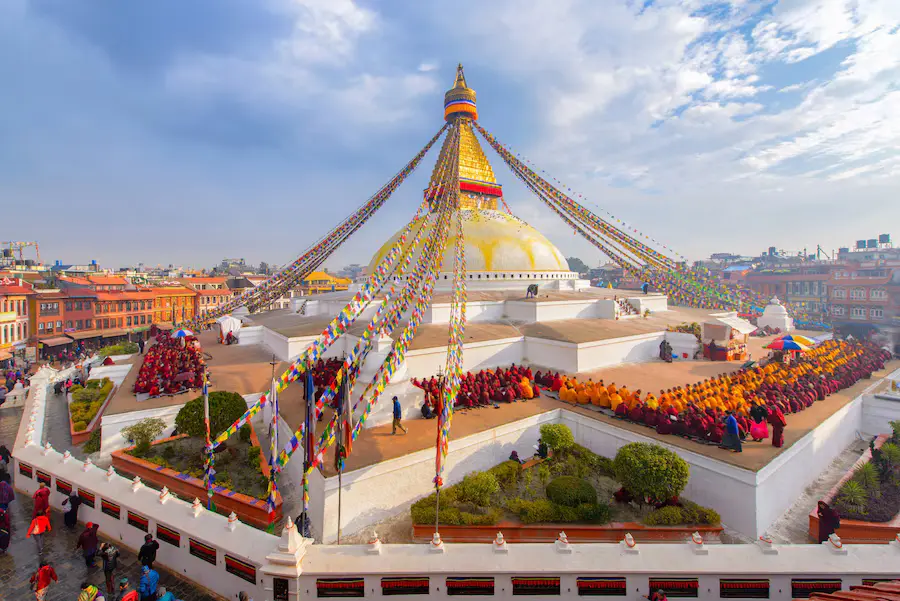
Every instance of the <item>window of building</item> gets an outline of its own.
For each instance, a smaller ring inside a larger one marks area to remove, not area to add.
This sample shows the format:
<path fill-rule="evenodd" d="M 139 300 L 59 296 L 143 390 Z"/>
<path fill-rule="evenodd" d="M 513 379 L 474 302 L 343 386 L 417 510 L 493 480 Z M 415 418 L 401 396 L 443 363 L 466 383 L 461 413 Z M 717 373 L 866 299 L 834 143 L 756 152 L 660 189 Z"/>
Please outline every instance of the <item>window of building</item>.
<path fill-rule="evenodd" d="M 833 292 L 834 299 L 835 298 L 841 299 L 846 298 L 846 290 L 842 288 L 835 288 Z"/>
<path fill-rule="evenodd" d="M 48 333 L 53 333 L 54 329 L 53 324 L 53 322 L 47 322 L 45 331 Z"/>
<path fill-rule="evenodd" d="M 123 319 L 124 318 L 120 317 L 118 319 L 118 327 L 123 327 Z"/>
<path fill-rule="evenodd" d="M 62 328 L 62 322 L 61 320 L 57 320 L 56 323 L 56 328 Z"/>
<path fill-rule="evenodd" d="M 884 289 L 873 289 L 870 293 L 870 300 L 887 300 L 887 291 Z"/>
<path fill-rule="evenodd" d="M 104 319 L 103 321 L 103 325 L 104 329 L 108 329 L 110 326 L 110 320 L 108 319 Z"/>
<path fill-rule="evenodd" d="M 132 327 L 132 317 L 130 316 L 129 315 L 126 319 L 126 325 L 130 327 L 131 325 Z"/>
<path fill-rule="evenodd" d="M 76 301 L 74 304 L 75 310 L 82 310 L 82 302 L 80 301 Z"/>
<path fill-rule="evenodd" d="M 874 308 L 872 309 L 871 310 L 871 317 L 874 319 L 881 319 L 884 317 L 884 313 L 883 309 L 879 308 Z"/>
<path fill-rule="evenodd" d="M 39 331 L 44 331 L 44 322 L 40 322 L 38 326 Z"/>
<path fill-rule="evenodd" d="M 833 314 L 836 316 L 842 316 L 845 314 L 845 310 L 843 306 L 833 306 Z"/>
<path fill-rule="evenodd" d="M 850 295 L 851 300 L 866 300 L 866 294 L 865 289 L 861 288 L 855 288 L 851 290 Z"/>
<path fill-rule="evenodd" d="M 86 321 L 85 319 L 85 326 L 88 330 L 89 329 L 92 327 L 92 321 L 91 319 L 87 319 Z"/>
<path fill-rule="evenodd" d="M 131 301 L 126 301 L 126 310 L 130 312 L 132 309 L 132 305 Z"/>
<path fill-rule="evenodd" d="M 859 307 L 855 306 L 851 308 L 851 317 L 855 319 L 864 319 L 866 316 L 866 309 L 863 307 Z"/>
<path fill-rule="evenodd" d="M 73 327 L 73 321 L 71 320 L 67 320 L 66 323 L 66 328 L 68 329 L 72 329 Z"/>
<path fill-rule="evenodd" d="M 76 320 L 76 324 L 75 326 L 77 330 L 80 330 L 84 328 L 83 320 Z"/>
<path fill-rule="evenodd" d="M 67 311 L 71 311 L 72 309 L 72 302 L 68 301 L 66 302 L 65 303 L 65 310 Z"/>

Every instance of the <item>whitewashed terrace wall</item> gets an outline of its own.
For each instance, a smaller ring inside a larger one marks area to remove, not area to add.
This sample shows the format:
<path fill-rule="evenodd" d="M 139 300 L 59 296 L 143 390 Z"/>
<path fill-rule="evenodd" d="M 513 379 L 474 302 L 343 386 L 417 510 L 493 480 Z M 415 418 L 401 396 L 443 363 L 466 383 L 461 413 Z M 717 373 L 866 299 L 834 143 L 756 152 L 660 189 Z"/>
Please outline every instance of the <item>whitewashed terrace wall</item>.
<path fill-rule="evenodd" d="M 408 509 L 412 502 L 434 491 L 435 453 L 433 449 L 427 449 L 344 474 L 342 496 L 342 521 L 344 534 L 351 534 Z M 514 449 L 523 457 L 530 456 L 538 438 L 540 424 L 557 422 L 558 410 L 527 418 L 486 431 L 450 441 L 443 478 L 447 486 L 460 481 L 465 474 L 490 468 L 508 459 Z M 337 515 L 338 477 L 322 479 L 324 504 L 322 539 L 327 542 L 337 540 Z"/>
<path fill-rule="evenodd" d="M 695 336 L 692 334 L 677 332 L 665 332 L 665 339 L 672 345 L 673 354 L 673 358 L 679 360 L 694 360 L 695 353 L 699 350 L 700 345 Z"/>
<path fill-rule="evenodd" d="M 518 337 L 479 342 L 469 342 L 465 344 L 464 365 L 463 369 L 467 371 L 477 371 L 482 369 L 515 363 L 522 363 L 524 346 L 522 337 Z M 443 370 L 446 363 L 447 346 L 410 350 L 406 355 L 406 366 L 411 377 L 429 377 L 438 373 L 439 369 Z"/>
<path fill-rule="evenodd" d="M 238 339 L 238 344 L 243 345 L 261 344 L 263 341 L 264 331 L 268 329 L 261 326 L 253 326 L 243 325 L 238 331 L 237 335 Z"/>
<path fill-rule="evenodd" d="M 665 331 L 577 344 L 577 371 L 581 372 L 626 363 L 642 363 L 658 358 L 660 344 L 665 337 Z"/>
<path fill-rule="evenodd" d="M 639 313 L 643 314 L 644 310 L 649 309 L 653 313 L 668 310 L 667 299 L 666 295 L 650 294 L 632 297 L 627 297 L 627 302 L 637 309 Z"/>
<path fill-rule="evenodd" d="M 861 430 L 867 434 L 872 435 L 891 432 L 890 422 L 896 420 L 900 419 L 900 398 L 892 398 L 886 395 L 879 394 L 866 398 L 863 413 L 863 420 L 861 426 Z"/>
<path fill-rule="evenodd" d="M 572 366 L 578 366 L 578 348 L 575 344 L 525 336 L 525 348 L 523 363 L 543 367 L 555 371 L 570 373 Z"/>

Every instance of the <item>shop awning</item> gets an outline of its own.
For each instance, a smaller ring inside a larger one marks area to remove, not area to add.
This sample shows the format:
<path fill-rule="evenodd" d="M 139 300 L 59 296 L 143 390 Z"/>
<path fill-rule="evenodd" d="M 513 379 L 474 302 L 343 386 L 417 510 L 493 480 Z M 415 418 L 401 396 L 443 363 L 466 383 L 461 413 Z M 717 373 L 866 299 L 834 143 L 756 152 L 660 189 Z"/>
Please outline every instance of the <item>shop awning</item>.
<path fill-rule="evenodd" d="M 751 323 L 737 317 L 721 317 L 716 320 L 728 326 L 742 334 L 749 334 L 758 328 Z"/>
<path fill-rule="evenodd" d="M 101 332 L 97 330 L 82 330 L 84 331 L 68 332 L 67 331 L 66 335 L 74 340 L 80 340 L 98 337 L 101 336 Z"/>
<path fill-rule="evenodd" d="M 9 351 L 5 350 L 0 350 L 0 361 L 5 360 L 12 358 L 12 354 Z"/>
<path fill-rule="evenodd" d="M 107 338 L 125 335 L 128 333 L 126 329 L 116 328 L 115 329 L 103 330 L 101 334 L 103 338 Z"/>
<path fill-rule="evenodd" d="M 72 339 L 65 337 L 56 337 L 50 338 L 38 341 L 45 346 L 50 347 L 58 346 L 72 343 Z"/>
<path fill-rule="evenodd" d="M 170 330 L 174 329 L 174 325 L 170 322 L 163 322 L 155 324 L 159 330 Z"/>

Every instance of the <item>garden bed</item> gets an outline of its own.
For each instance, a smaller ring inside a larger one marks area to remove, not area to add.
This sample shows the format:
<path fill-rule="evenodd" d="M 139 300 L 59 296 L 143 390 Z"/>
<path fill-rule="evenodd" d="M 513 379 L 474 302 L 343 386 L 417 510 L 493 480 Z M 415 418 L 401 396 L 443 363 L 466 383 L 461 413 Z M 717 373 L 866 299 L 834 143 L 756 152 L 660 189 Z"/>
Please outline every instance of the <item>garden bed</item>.
<path fill-rule="evenodd" d="M 887 467 L 893 472 L 879 483 L 878 472 L 872 460 L 872 450 L 882 455 L 899 437 L 896 428 L 893 435 L 880 435 L 842 478 L 821 500 L 837 509 L 841 517 L 841 525 L 835 532 L 845 543 L 887 543 L 893 541 L 900 533 L 900 483 L 898 479 L 900 464 Z M 812 540 L 818 540 L 819 520 L 816 507 L 810 512 L 808 532 Z M 874 486 L 875 492 L 870 492 Z"/>
<path fill-rule="evenodd" d="M 139 352 L 139 345 L 133 342 L 128 341 L 124 341 L 117 344 L 105 346 L 99 349 L 98 354 L 103 357 L 112 356 L 131 355 Z"/>
<path fill-rule="evenodd" d="M 266 528 L 270 523 L 265 501 L 269 471 L 268 463 L 255 432 L 250 425 L 248 441 L 240 441 L 235 437 L 215 455 L 216 483 L 214 490 L 213 501 L 218 512 L 227 515 L 234 512 L 241 521 L 259 528 Z M 153 442 L 151 450 L 142 457 L 133 456 L 135 446 L 112 452 L 112 464 L 118 470 L 136 476 L 159 487 L 167 487 L 170 492 L 189 502 L 196 498 L 206 501 L 207 493 L 203 480 L 203 458 L 204 440 L 181 435 Z M 276 491 L 276 522 L 282 518 L 282 498 Z"/>
<path fill-rule="evenodd" d="M 554 450 L 554 455 L 543 461 L 520 463 L 507 461 L 484 472 L 468 474 L 457 485 L 442 488 L 440 502 L 441 533 L 448 541 L 469 542 L 493 540 L 499 528 L 509 540 L 522 542 L 554 540 L 560 530 L 573 533 L 576 541 L 620 541 L 625 532 L 642 532 L 644 540 L 683 540 L 696 530 L 716 540 L 721 531 L 720 518 L 715 511 L 678 498 L 688 480 L 688 466 L 676 455 L 657 445 L 633 443 L 622 448 L 614 461 L 597 455 L 573 442 L 569 429 L 560 425 L 544 425 L 541 430 L 542 437 Z M 435 494 L 415 502 L 410 509 L 416 539 L 430 539 L 435 524 Z M 564 444 L 560 447 L 555 436 L 561 433 Z"/>
<path fill-rule="evenodd" d="M 101 418 L 115 391 L 115 386 L 108 377 L 101 380 L 87 380 L 85 387 L 73 386 L 71 390 L 72 400 L 68 405 L 70 433 L 73 445 L 79 445 L 88 441 L 95 429 L 99 426 Z"/>

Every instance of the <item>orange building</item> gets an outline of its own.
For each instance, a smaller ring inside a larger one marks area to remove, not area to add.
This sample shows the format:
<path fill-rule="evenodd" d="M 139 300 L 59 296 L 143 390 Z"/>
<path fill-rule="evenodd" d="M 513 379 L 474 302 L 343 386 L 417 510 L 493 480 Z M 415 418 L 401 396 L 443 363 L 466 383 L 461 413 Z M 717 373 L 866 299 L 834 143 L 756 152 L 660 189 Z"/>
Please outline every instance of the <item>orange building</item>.
<path fill-rule="evenodd" d="M 95 304 L 94 321 L 95 327 L 104 338 L 108 338 L 148 330 L 153 321 L 153 314 L 154 294 L 149 290 L 119 291 L 99 291 L 95 293 L 97 298 Z"/>
<path fill-rule="evenodd" d="M 151 288 L 154 296 L 153 313 L 153 322 L 158 325 L 165 325 L 181 323 L 194 317 L 195 312 L 197 292 L 184 286 L 167 286 Z"/>
<path fill-rule="evenodd" d="M 204 312 L 213 310 L 227 302 L 232 297 L 232 292 L 226 285 L 227 277 L 192 277 L 188 278 L 182 278 L 178 280 L 187 288 L 196 292 L 194 312 L 201 315 Z"/>
<path fill-rule="evenodd" d="M 29 335 L 29 315 L 28 298 L 34 294 L 31 286 L 18 280 L 9 278 L 0 278 L 0 360 L 11 358 L 13 352 L 24 347 Z"/>

